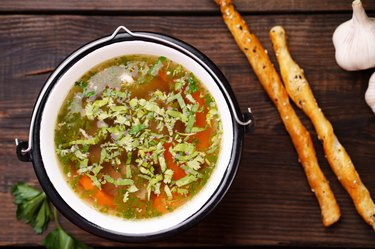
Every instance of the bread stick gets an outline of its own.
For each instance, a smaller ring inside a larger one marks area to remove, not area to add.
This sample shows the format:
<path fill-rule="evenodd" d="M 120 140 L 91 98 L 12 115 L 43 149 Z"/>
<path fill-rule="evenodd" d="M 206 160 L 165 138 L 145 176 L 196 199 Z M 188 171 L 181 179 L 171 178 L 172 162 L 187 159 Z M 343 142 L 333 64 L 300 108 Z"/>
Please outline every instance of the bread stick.
<path fill-rule="evenodd" d="M 318 164 L 314 147 L 309 133 L 301 122 L 290 104 L 288 95 L 277 72 L 276 71 L 267 53 L 257 38 L 249 29 L 247 25 L 230 0 L 215 0 L 220 7 L 224 21 L 231 32 L 239 47 L 244 53 L 264 89 L 275 105 L 295 147 L 304 170 L 309 184 L 317 199 L 321 209 L 322 220 L 323 226 L 329 226 L 337 221 L 340 217 L 340 210 L 328 181 L 325 177 Z"/>
<path fill-rule="evenodd" d="M 308 82 L 305 77 L 303 71 L 292 58 L 289 52 L 287 45 L 285 31 L 281 26 L 271 28 L 270 35 L 273 46 L 280 68 L 281 75 L 286 88 L 289 95 L 294 102 L 311 120 L 317 132 L 318 138 L 322 141 L 327 160 L 342 185 L 350 195 L 358 212 L 369 225 L 375 230 L 375 206 L 369 192 L 361 180 L 348 154 L 335 135 L 332 125 L 326 118 L 316 102 Z"/>

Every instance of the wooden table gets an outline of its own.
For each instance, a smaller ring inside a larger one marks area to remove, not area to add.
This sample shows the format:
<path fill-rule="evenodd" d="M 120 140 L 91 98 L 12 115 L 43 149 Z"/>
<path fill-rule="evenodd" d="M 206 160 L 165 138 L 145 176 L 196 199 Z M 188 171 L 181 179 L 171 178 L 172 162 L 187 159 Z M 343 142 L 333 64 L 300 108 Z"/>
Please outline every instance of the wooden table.
<path fill-rule="evenodd" d="M 228 193 L 218 207 L 203 221 L 195 227 L 172 238 L 147 244 L 151 246 L 213 246 L 217 245 L 252 246 L 375 247 L 375 233 L 358 215 L 350 199 L 332 172 L 324 156 L 323 150 L 308 119 L 298 110 L 299 115 L 313 137 L 320 165 L 330 182 L 341 208 L 342 214 L 341 221 L 330 228 L 324 228 L 321 223 L 320 212 L 317 202 L 309 187 L 293 146 L 274 106 L 263 90 L 223 22 L 217 7 L 213 1 L 191 0 L 143 1 L 97 0 L 78 1 L 24 0 L 2 0 L 0 6 L 0 212 L 0 246 L 39 246 L 44 236 L 35 235 L 32 229 L 15 218 L 15 209 L 10 191 L 11 186 L 17 182 L 22 181 L 39 186 L 31 164 L 19 162 L 15 155 L 14 138 L 27 140 L 31 113 L 35 101 L 46 79 L 58 64 L 69 54 L 83 44 L 99 37 L 111 34 L 118 25 L 125 25 L 132 30 L 159 32 L 181 39 L 199 49 L 216 63 L 230 82 L 242 111 L 251 106 L 256 119 L 256 128 L 252 134 L 246 135 L 242 161 L 237 175 Z M 324 112 L 334 126 L 336 134 L 349 153 L 366 186 L 375 198 L 375 116 L 364 101 L 364 95 L 372 70 L 357 72 L 345 72 L 335 64 L 332 34 L 338 25 L 351 17 L 351 1 L 267 0 L 236 0 L 237 6 L 254 32 L 268 50 L 272 60 L 276 62 L 267 33 L 273 25 L 282 25 L 287 29 L 290 49 L 294 57 L 303 68 L 319 103 Z M 66 230 L 84 242 L 94 246 L 129 246 L 93 236 L 63 219 L 62 223 Z M 363 0 L 369 14 L 375 15 L 375 1 Z"/>

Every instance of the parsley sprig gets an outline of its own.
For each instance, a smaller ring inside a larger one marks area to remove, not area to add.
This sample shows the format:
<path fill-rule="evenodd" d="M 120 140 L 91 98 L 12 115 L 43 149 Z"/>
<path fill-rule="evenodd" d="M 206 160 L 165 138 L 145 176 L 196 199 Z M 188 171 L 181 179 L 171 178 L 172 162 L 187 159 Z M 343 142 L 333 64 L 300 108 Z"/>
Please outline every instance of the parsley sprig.
<path fill-rule="evenodd" d="M 51 206 L 44 192 L 38 190 L 24 183 L 18 183 L 13 186 L 11 190 L 14 197 L 14 203 L 17 205 L 16 216 L 18 220 L 22 220 L 26 223 L 31 225 L 36 233 L 39 234 L 43 233 L 47 228 L 50 220 L 51 220 L 53 216 L 57 227 L 48 234 L 42 242 L 43 245 L 48 249 L 90 249 L 91 247 L 84 244 L 63 230 L 58 220 L 57 210 L 53 207 L 54 213 L 51 212 Z"/>
<path fill-rule="evenodd" d="M 49 205 L 45 193 L 41 192 L 36 189 L 31 187 L 24 183 L 19 183 L 12 187 L 12 193 L 14 197 L 14 201 L 17 206 L 16 216 L 18 220 L 22 220 L 26 223 L 31 225 L 36 233 L 40 234 L 46 230 L 48 223 L 51 218 L 51 213 Z"/>

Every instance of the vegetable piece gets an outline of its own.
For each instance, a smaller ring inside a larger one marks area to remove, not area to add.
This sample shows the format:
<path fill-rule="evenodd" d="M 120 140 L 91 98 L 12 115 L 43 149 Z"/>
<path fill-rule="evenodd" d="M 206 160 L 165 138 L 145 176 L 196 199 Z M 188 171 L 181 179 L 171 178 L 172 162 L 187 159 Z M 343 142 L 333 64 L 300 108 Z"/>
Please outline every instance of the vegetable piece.
<path fill-rule="evenodd" d="M 48 201 L 45 193 L 38 190 L 24 183 L 18 183 L 12 187 L 11 191 L 14 197 L 14 202 L 17 206 L 16 215 L 18 220 L 22 219 L 26 223 L 31 225 L 36 233 L 39 234 L 45 231 L 51 218 L 51 213 Z"/>
<path fill-rule="evenodd" d="M 164 70 L 160 70 L 159 72 L 159 76 L 163 81 L 167 81 L 167 72 Z"/>
<path fill-rule="evenodd" d="M 104 206 L 113 207 L 114 205 L 114 198 L 108 194 L 104 192 L 104 191 L 97 188 L 89 177 L 85 175 L 82 175 L 79 181 L 80 185 L 86 190 L 95 191 L 94 198 L 99 206 Z"/>
<path fill-rule="evenodd" d="M 201 112 L 196 112 L 195 115 L 195 126 L 198 127 L 205 127 L 207 123 L 206 122 L 207 108 L 205 108 L 205 99 L 200 97 L 200 91 L 191 94 L 195 101 L 199 104 L 199 108 L 203 107 L 203 111 Z M 203 151 L 207 150 L 210 145 L 212 133 L 212 129 L 211 128 L 207 128 L 202 131 L 196 133 L 193 137 L 199 141 L 197 144 L 197 149 L 201 151 Z"/>
<path fill-rule="evenodd" d="M 169 143 L 165 143 L 164 146 L 165 150 L 164 153 L 164 157 L 166 164 L 169 169 L 173 170 L 173 179 L 176 180 L 177 180 L 184 177 L 186 175 L 185 171 L 176 164 L 174 159 L 172 155 L 169 151 L 169 148 L 173 145 Z"/>
<path fill-rule="evenodd" d="M 85 175 L 82 175 L 82 176 L 79 181 L 79 182 L 84 189 L 87 190 L 93 190 L 95 189 L 95 185 L 92 182 L 90 178 Z"/>
<path fill-rule="evenodd" d="M 276 56 L 279 64 L 282 77 L 289 95 L 295 103 L 311 120 L 323 145 L 327 160 L 342 185 L 350 195 L 358 212 L 368 224 L 375 228 L 375 205 L 371 197 L 369 192 L 362 182 L 350 158 L 345 149 L 340 143 L 334 133 L 331 123 L 328 121 L 319 107 L 301 68 L 296 63 L 291 56 L 287 46 L 285 31 L 282 27 L 278 26 L 271 29 L 270 34 Z"/>
<path fill-rule="evenodd" d="M 194 99 L 199 105 L 199 108 L 203 108 L 203 111 L 201 112 L 196 112 L 195 115 L 195 126 L 200 127 L 204 127 L 206 124 L 206 120 L 207 108 L 205 108 L 205 99 L 200 97 L 200 92 L 198 91 L 191 94 L 191 95 Z"/>
<path fill-rule="evenodd" d="M 162 214 L 164 214 L 168 212 L 167 203 L 167 198 L 162 194 L 158 194 L 160 195 L 155 195 L 153 198 L 153 206 L 156 210 Z"/>
<path fill-rule="evenodd" d="M 174 209 L 175 209 L 183 204 L 186 201 L 182 198 L 180 198 L 180 196 L 176 193 L 170 193 L 172 194 L 172 198 L 169 198 L 167 194 L 163 193 L 158 194 L 160 195 L 155 195 L 153 198 L 153 206 L 156 210 L 162 214 L 168 213 L 169 212 Z"/>
<path fill-rule="evenodd" d="M 231 0 L 215 0 L 220 7 L 225 22 L 235 39 L 239 47 L 244 53 L 253 69 L 261 84 L 277 108 L 281 118 L 290 136 L 295 147 L 311 188 L 313 189 L 321 208 L 322 220 L 324 226 L 329 226 L 336 222 L 340 216 L 340 210 L 329 184 L 318 164 L 314 147 L 309 133 L 303 125 L 292 107 L 289 101 L 288 95 L 277 72 L 276 71 L 267 53 L 258 39 L 249 29 L 246 23 L 235 8 Z"/>
<path fill-rule="evenodd" d="M 98 190 L 95 195 L 95 197 L 99 206 L 106 206 L 110 207 L 114 206 L 114 198 L 109 195 L 103 191 L 102 190 Z"/>
<path fill-rule="evenodd" d="M 197 147 L 198 150 L 201 151 L 205 151 L 209 148 L 211 141 L 212 133 L 212 129 L 210 128 L 208 128 L 204 130 L 196 133 L 193 137 L 197 140 L 198 140 Z"/>
<path fill-rule="evenodd" d="M 354 0 L 352 3 L 353 13 L 352 18 L 338 26 L 334 32 L 332 38 L 335 49 L 335 56 L 337 64 L 342 68 L 348 71 L 362 70 L 375 67 L 375 18 L 369 18 L 366 13 L 360 0 Z"/>

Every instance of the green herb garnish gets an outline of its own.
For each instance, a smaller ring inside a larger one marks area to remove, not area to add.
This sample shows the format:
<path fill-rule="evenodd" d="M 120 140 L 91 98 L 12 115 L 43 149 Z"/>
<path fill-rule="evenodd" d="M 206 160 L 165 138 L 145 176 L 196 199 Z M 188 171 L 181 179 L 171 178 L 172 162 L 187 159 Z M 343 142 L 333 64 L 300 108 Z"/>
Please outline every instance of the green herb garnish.
<path fill-rule="evenodd" d="M 60 226 L 49 233 L 42 242 L 43 245 L 48 249 L 89 249 L 93 247 L 91 247 L 77 240 L 77 239 L 65 232 Z"/>
<path fill-rule="evenodd" d="M 142 124 L 137 124 L 139 125 L 135 125 L 129 130 L 129 134 L 131 135 L 135 135 L 139 133 L 141 131 L 146 128 L 146 126 Z"/>
<path fill-rule="evenodd" d="M 11 191 L 14 197 L 14 201 L 17 206 L 16 215 L 18 220 L 22 220 L 26 223 L 31 225 L 36 233 L 39 234 L 45 231 L 51 218 L 51 213 L 50 209 L 45 193 L 23 183 L 18 183 L 12 187 Z"/>
<path fill-rule="evenodd" d="M 49 221 L 54 217 L 57 228 L 51 231 L 41 243 L 48 249 L 90 249 L 93 248 L 84 244 L 64 231 L 59 223 L 56 208 L 54 208 L 54 214 L 52 215 L 49 202 L 45 193 L 34 188 L 24 183 L 18 183 L 12 187 L 11 191 L 14 197 L 14 202 L 17 206 L 17 209 L 16 213 L 17 219 L 22 219 L 26 223 L 31 225 L 36 233 L 40 234 L 45 231 L 48 226 Z"/>
<path fill-rule="evenodd" d="M 90 97 L 95 95 L 96 94 L 95 91 L 86 92 L 86 90 L 83 94 L 84 97 Z"/>
<path fill-rule="evenodd" d="M 80 87 L 82 90 L 83 97 L 90 97 L 96 95 L 96 92 L 94 91 L 88 91 L 87 89 L 88 85 L 87 81 L 80 80 L 80 81 L 75 82 L 75 85 Z"/>
<path fill-rule="evenodd" d="M 198 89 L 197 82 L 195 78 L 191 73 L 190 76 L 188 79 L 188 92 L 190 93 L 194 93 L 198 91 Z"/>
<path fill-rule="evenodd" d="M 82 80 L 75 82 L 75 85 L 81 87 L 84 91 L 87 87 L 88 83 L 85 81 Z"/>
<path fill-rule="evenodd" d="M 154 76 L 158 75 L 160 69 L 163 67 L 163 63 L 166 59 L 166 57 L 162 56 L 160 57 L 159 57 L 155 64 L 151 68 L 148 72 L 148 74 Z"/>

